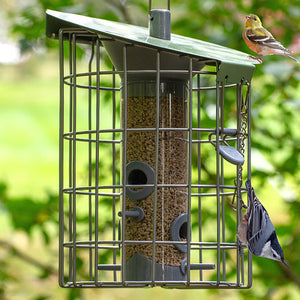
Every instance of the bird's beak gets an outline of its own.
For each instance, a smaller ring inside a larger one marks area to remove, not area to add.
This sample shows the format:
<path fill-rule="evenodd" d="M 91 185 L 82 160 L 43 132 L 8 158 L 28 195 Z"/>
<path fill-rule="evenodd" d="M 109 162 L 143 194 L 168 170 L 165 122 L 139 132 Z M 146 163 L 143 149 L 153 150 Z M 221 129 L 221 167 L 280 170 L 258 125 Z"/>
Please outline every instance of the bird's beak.
<path fill-rule="evenodd" d="M 250 15 L 247 15 L 246 18 L 248 21 L 250 19 Z"/>
<path fill-rule="evenodd" d="M 282 263 L 287 267 L 290 268 L 288 264 L 286 263 L 284 259 L 282 259 Z"/>

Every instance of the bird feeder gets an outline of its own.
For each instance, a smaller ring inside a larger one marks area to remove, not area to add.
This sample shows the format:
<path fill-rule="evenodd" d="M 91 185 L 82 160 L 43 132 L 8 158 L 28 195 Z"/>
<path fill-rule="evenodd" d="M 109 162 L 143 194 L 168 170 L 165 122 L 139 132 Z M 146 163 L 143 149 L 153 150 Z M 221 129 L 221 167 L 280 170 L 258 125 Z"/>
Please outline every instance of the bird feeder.
<path fill-rule="evenodd" d="M 62 287 L 133 287 L 154 286 L 188 288 L 249 288 L 251 284 L 251 256 L 238 241 L 235 234 L 242 216 L 242 182 L 250 175 L 250 84 L 256 61 L 244 53 L 213 44 L 170 33 L 170 10 L 151 10 L 148 28 L 48 10 L 47 15 L 47 35 L 60 41 L 60 199 L 59 282 Z M 229 204 L 235 198 L 235 210 Z"/>

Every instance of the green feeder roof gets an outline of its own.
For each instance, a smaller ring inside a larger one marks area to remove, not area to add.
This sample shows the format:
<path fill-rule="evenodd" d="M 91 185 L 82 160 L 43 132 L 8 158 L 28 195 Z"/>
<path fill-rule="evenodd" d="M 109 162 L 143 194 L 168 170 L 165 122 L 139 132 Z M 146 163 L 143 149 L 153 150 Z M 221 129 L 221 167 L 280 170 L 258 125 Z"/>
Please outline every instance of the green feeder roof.
<path fill-rule="evenodd" d="M 242 79 L 250 82 L 255 68 L 254 64 L 258 64 L 258 61 L 250 57 L 248 54 L 235 50 L 215 44 L 174 34 L 171 34 L 171 40 L 160 39 L 150 36 L 148 28 L 94 18 L 68 13 L 47 10 L 46 15 L 46 33 L 48 37 L 58 37 L 59 30 L 65 28 L 83 28 L 102 37 L 110 37 L 122 43 L 130 43 L 150 48 L 157 49 L 179 55 L 190 55 L 196 58 L 219 61 L 220 65 L 217 76 L 219 81 L 225 81 L 228 83 L 238 82 Z"/>

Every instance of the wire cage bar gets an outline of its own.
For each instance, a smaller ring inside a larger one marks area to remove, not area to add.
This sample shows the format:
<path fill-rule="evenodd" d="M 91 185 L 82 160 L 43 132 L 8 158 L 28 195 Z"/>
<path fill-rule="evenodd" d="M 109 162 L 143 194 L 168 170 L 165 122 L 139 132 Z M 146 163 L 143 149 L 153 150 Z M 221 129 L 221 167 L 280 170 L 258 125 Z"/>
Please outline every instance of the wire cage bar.
<path fill-rule="evenodd" d="M 115 68 L 104 46 L 106 42 L 113 44 L 118 41 L 101 37 L 84 29 L 64 28 L 59 31 L 60 61 L 60 197 L 59 283 L 63 287 L 132 287 L 155 286 L 183 288 L 249 288 L 252 283 L 252 271 L 251 256 L 244 247 L 240 245 L 235 234 L 242 217 L 241 200 L 245 191 L 241 184 L 251 176 L 250 129 L 251 125 L 250 94 L 251 85 L 247 80 L 228 85 L 218 80 L 219 61 L 186 55 L 187 68 L 167 69 L 163 66 L 163 51 L 155 48 L 155 69 L 132 69 L 128 62 L 128 51 L 141 45 L 126 44 L 122 46 L 123 66 L 121 70 Z"/>

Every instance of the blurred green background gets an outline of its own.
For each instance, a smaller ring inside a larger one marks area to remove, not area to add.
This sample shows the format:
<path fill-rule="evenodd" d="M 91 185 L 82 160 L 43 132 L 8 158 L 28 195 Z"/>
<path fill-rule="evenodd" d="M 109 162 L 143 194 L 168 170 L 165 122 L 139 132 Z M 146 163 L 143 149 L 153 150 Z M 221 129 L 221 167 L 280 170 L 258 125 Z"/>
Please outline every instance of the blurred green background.
<path fill-rule="evenodd" d="M 131 289 L 60 289 L 57 282 L 58 256 L 58 128 L 59 89 L 58 68 L 58 42 L 45 38 L 45 12 L 46 8 L 139 25 L 147 26 L 148 0 L 142 0 L 77 0 L 32 0 L 16 1 L 0 0 L 1 13 L 0 48 L 0 219 L 0 299 L 28 299 L 32 300 L 53 299 L 123 299 L 197 299 L 204 297 L 211 299 L 300 299 L 300 218 L 300 83 L 300 66 L 288 58 L 280 56 L 265 57 L 263 64 L 257 66 L 252 83 L 252 175 L 257 194 L 267 209 L 274 224 L 287 261 L 291 268 L 287 269 L 277 262 L 253 257 L 253 287 L 247 291 L 225 290 L 198 290 L 186 291 L 157 288 Z M 241 36 L 245 14 L 254 13 L 261 17 L 265 26 L 286 46 L 294 50 L 296 57 L 300 57 L 300 0 L 274 1 L 171 0 L 172 32 L 222 45 L 253 54 L 246 46 Z M 161 1 L 153 1 L 152 8 L 166 8 L 167 4 Z"/>

